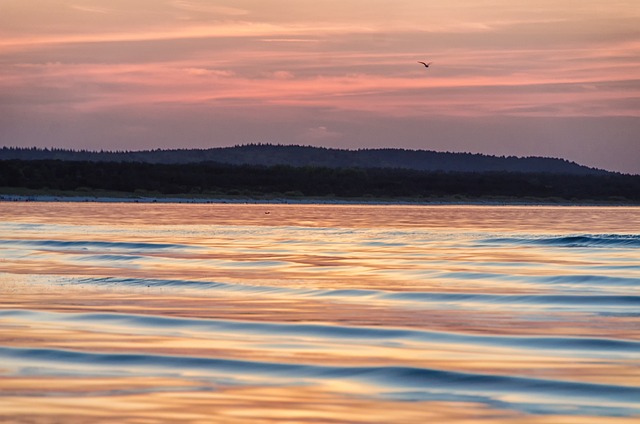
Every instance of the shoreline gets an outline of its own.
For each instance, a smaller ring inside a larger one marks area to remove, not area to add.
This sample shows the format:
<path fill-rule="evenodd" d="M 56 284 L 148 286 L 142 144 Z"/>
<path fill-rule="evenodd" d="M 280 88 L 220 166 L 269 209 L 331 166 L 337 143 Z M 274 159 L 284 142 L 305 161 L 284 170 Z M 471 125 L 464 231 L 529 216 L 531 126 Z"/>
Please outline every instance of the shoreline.
<path fill-rule="evenodd" d="M 423 199 L 329 199 L 307 198 L 276 198 L 270 199 L 214 197 L 210 198 L 190 197 L 127 197 L 113 196 L 33 195 L 0 194 L 0 203 L 22 202 L 57 203 L 130 203 L 153 204 L 254 204 L 277 205 L 283 204 L 300 205 L 383 205 L 424 206 L 538 206 L 626 207 L 640 207 L 639 203 L 628 202 L 586 201 L 570 201 L 558 199 L 436 199 L 429 200 Z"/>

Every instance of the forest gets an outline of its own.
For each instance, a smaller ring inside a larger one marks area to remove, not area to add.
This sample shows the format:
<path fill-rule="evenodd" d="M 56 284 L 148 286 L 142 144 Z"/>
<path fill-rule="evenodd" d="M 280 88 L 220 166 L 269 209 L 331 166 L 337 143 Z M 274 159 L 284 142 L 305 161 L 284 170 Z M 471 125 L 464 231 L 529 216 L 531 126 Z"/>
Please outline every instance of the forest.
<path fill-rule="evenodd" d="M 505 172 L 437 172 L 392 168 L 345 168 L 244 165 L 236 165 L 213 163 L 173 164 L 156 164 L 125 162 L 102 162 L 47 160 L 1 160 L 0 165 L 0 193 L 29 191 L 95 194 L 103 192 L 114 192 L 138 196 L 191 196 L 215 198 L 219 197 L 240 196 L 251 198 L 319 198 L 398 199 L 431 200 L 441 198 L 488 199 L 546 199 L 552 201 L 595 201 L 640 204 L 640 176 L 609 173 L 580 175 L 572 174 Z"/>
<path fill-rule="evenodd" d="M 297 167 L 356 168 L 398 168 L 428 171 L 467 172 L 547 172 L 573 174 L 604 174 L 608 171 L 591 168 L 559 158 L 498 156 L 456 152 L 442 152 L 393 148 L 367 149 L 352 150 L 295 145 L 247 144 L 238 146 L 203 149 L 185 149 L 133 151 L 99 151 L 5 147 L 0 149 L 0 160 L 18 159 L 25 160 L 43 160 L 52 159 L 76 161 L 107 162 L 127 162 L 177 164 L 211 162 L 238 165 L 260 165 L 264 166 L 287 165 Z"/>

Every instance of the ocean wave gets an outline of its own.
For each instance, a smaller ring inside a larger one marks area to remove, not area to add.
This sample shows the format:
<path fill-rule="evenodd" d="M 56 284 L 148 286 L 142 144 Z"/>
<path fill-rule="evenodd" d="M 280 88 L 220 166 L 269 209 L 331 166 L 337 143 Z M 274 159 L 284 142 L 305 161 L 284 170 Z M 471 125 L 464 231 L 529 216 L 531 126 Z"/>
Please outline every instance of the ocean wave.
<path fill-rule="evenodd" d="M 341 366 L 255 361 L 188 356 L 129 353 L 101 353 L 59 349 L 0 347 L 0 356 L 8 361 L 19 360 L 24 366 L 29 364 L 42 367 L 51 367 L 53 372 L 64 374 L 64 364 L 76 370 L 80 367 L 87 367 L 97 374 L 106 372 L 128 373 L 131 367 L 147 370 L 147 374 L 154 369 L 164 375 L 191 375 L 197 379 L 218 374 L 270 377 L 296 384 L 310 379 L 327 380 L 354 380 L 380 387 L 382 392 L 389 389 L 413 389 L 434 390 L 440 392 L 449 391 L 460 395 L 489 394 L 498 399 L 516 394 L 526 394 L 529 399 L 537 397 L 563 399 L 564 404 L 614 402 L 637 408 L 637 400 L 640 396 L 640 388 L 613 384 L 603 384 L 513 376 L 450 371 L 426 368 L 403 366 Z"/>
<path fill-rule="evenodd" d="M 327 298 L 338 300 L 356 301 L 361 300 L 366 302 L 374 300 L 419 303 L 468 303 L 506 305 L 556 306 L 579 307 L 595 306 L 602 307 L 640 307 L 640 296 L 632 295 L 590 294 L 586 295 L 564 294 L 528 294 L 524 295 L 467 293 L 429 292 L 404 292 L 368 289 L 338 289 L 294 288 L 202 281 L 103 277 L 105 278 L 87 278 L 72 280 L 79 284 L 102 285 L 120 285 L 138 288 L 142 287 L 157 288 L 193 289 L 207 291 L 220 291 L 226 293 L 249 293 L 253 294 Z M 533 282 L 549 284 L 569 284 L 594 283 L 612 285 L 639 285 L 640 279 L 631 278 L 571 275 L 573 276 L 564 276 L 529 277 Z"/>
<path fill-rule="evenodd" d="M 626 277 L 616 277 L 601 275 L 577 274 L 573 274 L 569 275 L 554 275 L 539 277 L 532 277 L 531 280 L 537 283 L 550 284 L 560 284 L 571 285 L 575 284 L 582 285 L 590 285 L 601 288 L 609 286 L 628 286 L 635 287 L 640 286 L 640 278 Z"/>
<path fill-rule="evenodd" d="M 0 310 L 0 317 L 9 318 L 13 317 L 34 322 L 57 322 L 76 323 L 81 326 L 94 326 L 105 325 L 121 327 L 131 331 L 138 329 L 137 333 L 172 334 L 175 330 L 184 329 L 190 332 L 248 334 L 283 337 L 303 337 L 318 340 L 354 340 L 381 342 L 399 342 L 442 343 L 504 347 L 529 350 L 534 349 L 561 351 L 571 351 L 572 356 L 591 355 L 598 352 L 607 352 L 607 355 L 625 355 L 640 353 L 640 341 L 605 338 L 581 337 L 562 337 L 487 335 L 468 334 L 457 332 L 432 331 L 389 327 L 379 327 L 265 322 L 254 322 L 214 319 L 199 319 L 130 314 L 92 313 L 74 314 L 30 311 L 26 310 Z"/>
<path fill-rule="evenodd" d="M 584 234 L 582 235 L 573 235 L 550 237 L 528 237 L 492 238 L 480 240 L 482 243 L 501 244 L 508 244 L 538 245 L 555 247 L 584 248 L 611 247 L 619 247 L 623 248 L 634 247 L 640 247 L 640 235 L 624 234 Z"/>
<path fill-rule="evenodd" d="M 121 242 L 93 241 L 73 241 L 51 240 L 0 240 L 0 245 L 15 246 L 25 246 L 33 249 L 54 250 L 59 250 L 90 251 L 95 250 L 106 251 L 121 251 L 128 252 L 143 251 L 166 250 L 173 250 L 194 249 L 193 245 L 187 245 L 168 243 Z"/>

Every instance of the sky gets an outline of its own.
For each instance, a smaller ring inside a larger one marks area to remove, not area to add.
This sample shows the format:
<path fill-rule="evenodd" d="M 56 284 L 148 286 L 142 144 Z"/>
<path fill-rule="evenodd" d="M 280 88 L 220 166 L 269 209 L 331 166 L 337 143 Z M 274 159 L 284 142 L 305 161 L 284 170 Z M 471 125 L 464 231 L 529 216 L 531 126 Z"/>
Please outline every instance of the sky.
<path fill-rule="evenodd" d="M 640 4 L 639 0 L 241 0 L 0 0 L 0 146 L 51 147 L 95 150 L 134 150 L 163 148 L 203 148 L 252 143 L 298 144 L 352 149 L 388 147 L 482 153 L 500 155 L 560 157 L 589 166 L 640 175 Z M 433 62 L 428 70 L 417 61 Z"/>

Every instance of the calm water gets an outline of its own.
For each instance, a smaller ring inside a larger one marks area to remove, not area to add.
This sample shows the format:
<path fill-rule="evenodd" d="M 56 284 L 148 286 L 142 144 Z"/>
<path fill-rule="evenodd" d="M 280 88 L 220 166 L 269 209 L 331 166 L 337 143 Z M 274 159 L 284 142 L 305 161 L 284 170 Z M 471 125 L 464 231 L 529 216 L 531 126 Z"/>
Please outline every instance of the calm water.
<path fill-rule="evenodd" d="M 640 421 L 640 208 L 413 206 L 188 205 L 78 203 L 0 203 L 0 422 L 241 423 L 425 423 L 628 423 Z"/>

